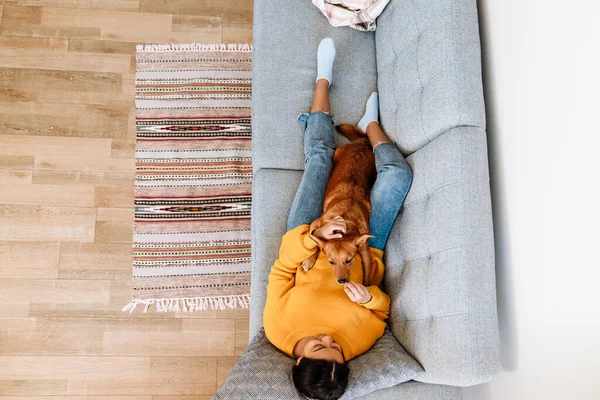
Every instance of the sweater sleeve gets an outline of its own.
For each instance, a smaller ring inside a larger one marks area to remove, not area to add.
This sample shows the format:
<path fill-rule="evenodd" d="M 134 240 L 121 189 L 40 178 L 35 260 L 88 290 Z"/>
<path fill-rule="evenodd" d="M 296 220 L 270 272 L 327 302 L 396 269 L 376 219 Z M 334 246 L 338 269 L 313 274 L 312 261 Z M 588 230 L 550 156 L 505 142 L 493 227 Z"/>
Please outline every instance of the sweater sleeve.
<path fill-rule="evenodd" d="M 365 308 L 370 309 L 374 313 L 376 317 L 382 321 L 386 320 L 389 316 L 390 306 L 390 299 L 388 295 L 379 289 L 379 287 L 374 285 L 366 288 L 371 293 L 372 297 L 370 301 L 366 303 L 362 304 Z"/>
<path fill-rule="evenodd" d="M 277 298 L 280 298 L 295 285 L 295 275 L 297 270 L 303 261 L 315 253 L 317 245 L 308 235 L 309 225 L 305 224 L 297 227 L 287 232 L 283 237 L 279 252 L 279 257 L 275 262 L 271 269 L 268 280 L 269 280 L 267 292 L 267 302 L 273 301 Z"/>

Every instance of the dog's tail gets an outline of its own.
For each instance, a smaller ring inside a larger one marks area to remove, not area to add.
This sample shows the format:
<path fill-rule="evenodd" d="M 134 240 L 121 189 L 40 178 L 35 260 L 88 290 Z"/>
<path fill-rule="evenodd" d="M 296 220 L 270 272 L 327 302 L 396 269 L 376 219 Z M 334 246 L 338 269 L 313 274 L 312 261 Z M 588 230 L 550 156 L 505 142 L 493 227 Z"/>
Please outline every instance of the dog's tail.
<path fill-rule="evenodd" d="M 353 143 L 363 143 L 370 147 L 370 143 L 367 135 L 363 132 L 357 127 L 353 125 L 347 124 L 341 124 L 336 126 L 337 131 L 348 139 Z"/>

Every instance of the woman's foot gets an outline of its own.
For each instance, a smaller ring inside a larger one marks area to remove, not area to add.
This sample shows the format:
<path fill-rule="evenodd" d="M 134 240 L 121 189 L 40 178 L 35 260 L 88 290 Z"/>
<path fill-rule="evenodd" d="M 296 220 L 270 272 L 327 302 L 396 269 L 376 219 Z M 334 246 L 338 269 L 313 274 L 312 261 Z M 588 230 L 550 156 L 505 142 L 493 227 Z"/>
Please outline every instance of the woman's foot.
<path fill-rule="evenodd" d="M 377 122 L 377 124 L 379 120 L 378 109 L 378 92 L 373 92 L 369 98 L 366 105 L 366 109 L 365 113 L 359 122 L 358 121 L 357 127 L 366 133 L 367 131 L 367 126 L 372 122 Z"/>
<path fill-rule="evenodd" d="M 328 82 L 328 86 L 330 86 L 332 82 L 332 73 L 333 63 L 335 58 L 336 52 L 334 43 L 332 38 L 325 38 L 319 43 L 317 58 L 318 63 L 317 67 L 318 69 L 317 80 L 324 79 Z"/>

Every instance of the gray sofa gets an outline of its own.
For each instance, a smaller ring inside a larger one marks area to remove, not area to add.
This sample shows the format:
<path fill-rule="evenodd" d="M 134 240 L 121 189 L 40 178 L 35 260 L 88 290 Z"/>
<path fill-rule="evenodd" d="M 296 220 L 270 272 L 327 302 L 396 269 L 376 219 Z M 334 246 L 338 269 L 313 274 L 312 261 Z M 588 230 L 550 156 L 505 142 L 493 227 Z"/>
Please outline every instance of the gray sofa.
<path fill-rule="evenodd" d="M 250 318 L 250 337 L 261 328 L 269 269 L 276 257 L 290 207 L 301 177 L 304 164 L 302 133 L 295 120 L 298 114 L 309 110 L 316 71 L 316 49 L 321 38 L 329 36 L 335 40 L 337 52 L 330 100 L 336 123 L 357 123 L 363 113 L 365 101 L 373 90 L 379 90 L 381 126 L 402 151 L 413 170 L 413 184 L 391 234 L 385 253 L 386 273 L 383 287 L 393 300 L 389 326 L 396 338 L 427 371 L 415 381 L 371 394 L 372 399 L 461 399 L 461 388 L 490 380 L 500 369 L 500 361 L 495 291 L 494 250 L 476 0 L 392 0 L 378 20 L 377 32 L 360 32 L 347 28 L 332 28 L 309 0 L 270 1 L 255 0 L 254 17 L 253 96 L 253 160 L 255 171 L 253 192 L 252 239 L 252 286 Z"/>

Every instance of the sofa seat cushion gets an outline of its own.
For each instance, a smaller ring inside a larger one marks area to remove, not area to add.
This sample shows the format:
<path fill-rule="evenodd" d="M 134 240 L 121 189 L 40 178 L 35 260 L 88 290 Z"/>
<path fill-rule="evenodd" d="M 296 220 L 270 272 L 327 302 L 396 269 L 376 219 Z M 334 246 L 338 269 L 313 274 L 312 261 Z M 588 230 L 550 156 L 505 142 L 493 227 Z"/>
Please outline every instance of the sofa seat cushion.
<path fill-rule="evenodd" d="M 234 399 L 245 400 L 264 399 L 283 400 L 287 399 L 298 400 L 305 398 L 295 388 L 291 379 L 292 367 L 295 360 L 282 353 L 269 342 L 262 328 L 251 342 L 223 385 L 216 393 L 215 399 Z M 350 370 L 347 388 L 341 400 L 355 399 L 373 392 L 391 387 L 415 378 L 423 372 L 421 367 L 398 343 L 387 328 L 383 336 L 376 342 L 369 352 L 355 358 L 347 364 Z"/>
<path fill-rule="evenodd" d="M 385 289 L 391 298 L 392 308 L 389 321 L 390 329 L 411 354 L 416 355 L 427 372 L 419 380 L 440 384 L 469 385 L 489 378 L 499 370 L 499 350 L 495 296 L 489 296 L 495 291 L 494 259 L 494 247 L 485 132 L 475 126 L 451 129 L 408 157 L 407 161 L 413 170 L 413 183 L 400 214 L 392 229 L 384 257 L 386 272 L 384 279 Z"/>
<path fill-rule="evenodd" d="M 378 82 L 380 101 L 380 118 L 383 128 L 398 144 L 404 154 L 411 154 L 451 128 L 467 125 L 485 128 L 485 117 L 481 73 L 481 62 L 476 0 L 428 0 L 424 1 L 391 1 L 379 18 L 376 39 Z"/>
<path fill-rule="evenodd" d="M 265 0 L 255 0 L 255 22 L 253 32 L 254 42 L 258 44 L 253 49 L 253 91 L 252 114 L 253 138 L 253 165 L 255 169 L 266 168 L 293 169 L 300 170 L 304 169 L 303 136 L 296 119 L 299 114 L 310 111 L 317 70 L 317 49 L 321 39 L 329 36 L 333 38 L 336 48 L 336 56 L 333 72 L 333 83 L 330 90 L 331 109 L 336 123 L 357 123 L 362 116 L 367 99 L 377 86 L 375 44 L 374 32 L 360 32 L 350 28 L 333 28 L 310 1 L 286 2 L 285 7 L 274 6 L 273 2 Z M 341 143 L 341 136 L 336 134 L 336 142 Z"/>

